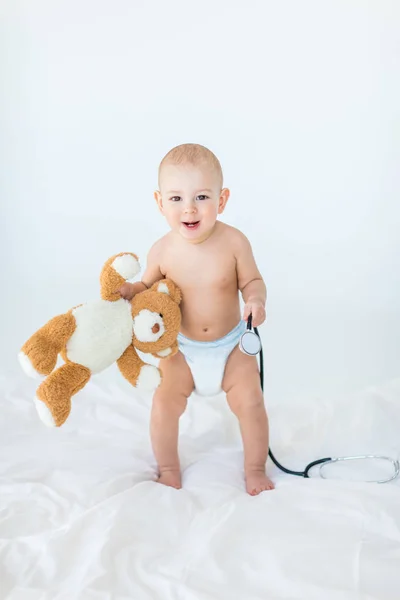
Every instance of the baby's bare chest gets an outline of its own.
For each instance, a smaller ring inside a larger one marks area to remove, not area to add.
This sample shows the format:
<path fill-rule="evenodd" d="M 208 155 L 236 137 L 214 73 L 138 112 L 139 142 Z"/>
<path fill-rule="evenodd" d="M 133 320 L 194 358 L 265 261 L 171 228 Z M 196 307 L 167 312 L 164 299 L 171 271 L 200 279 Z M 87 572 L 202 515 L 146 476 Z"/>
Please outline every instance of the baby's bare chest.
<path fill-rule="evenodd" d="M 172 279 L 176 284 L 182 288 L 195 288 L 204 290 L 209 289 L 225 289 L 231 287 L 237 288 L 237 282 L 236 261 L 235 256 L 231 253 L 226 251 L 221 247 L 216 247 L 214 251 L 206 252 L 193 251 L 179 252 L 173 250 L 166 252 L 163 258 L 162 271 L 166 277 Z"/>

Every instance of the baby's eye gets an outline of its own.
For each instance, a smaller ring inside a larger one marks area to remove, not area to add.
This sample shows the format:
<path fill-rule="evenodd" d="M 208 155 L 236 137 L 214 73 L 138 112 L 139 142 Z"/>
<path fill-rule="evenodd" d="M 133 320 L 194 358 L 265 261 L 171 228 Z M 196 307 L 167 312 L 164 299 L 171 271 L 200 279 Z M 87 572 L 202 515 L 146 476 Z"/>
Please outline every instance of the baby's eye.
<path fill-rule="evenodd" d="M 173 196 L 175 197 L 171 197 L 170 200 L 170 201 L 174 202 L 177 202 L 181 200 L 181 197 L 177 196 Z"/>
<path fill-rule="evenodd" d="M 204 195 L 198 195 L 197 198 L 197 200 L 204 200 L 208 198 L 208 196 Z"/>

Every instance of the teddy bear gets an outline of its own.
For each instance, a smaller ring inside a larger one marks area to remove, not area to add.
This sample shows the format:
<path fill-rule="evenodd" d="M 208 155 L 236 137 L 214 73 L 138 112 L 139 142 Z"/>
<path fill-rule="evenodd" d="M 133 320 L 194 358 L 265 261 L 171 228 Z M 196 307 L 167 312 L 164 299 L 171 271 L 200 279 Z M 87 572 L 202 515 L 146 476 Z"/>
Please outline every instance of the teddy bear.
<path fill-rule="evenodd" d="M 112 256 L 104 265 L 100 275 L 101 299 L 76 306 L 64 314 L 54 317 L 28 339 L 22 347 L 18 359 L 27 376 L 45 378 L 36 391 L 35 404 L 40 418 L 47 426 L 60 427 L 68 418 L 71 408 L 71 398 L 85 386 L 92 375 L 100 372 L 116 362 L 122 375 L 137 389 L 152 392 L 157 388 L 161 381 L 161 372 L 157 367 L 143 362 L 136 351 L 147 353 L 159 359 L 173 356 L 178 350 L 177 338 L 181 322 L 181 314 L 179 306 L 181 299 L 180 289 L 169 279 L 160 280 L 144 291 L 135 295 L 131 301 L 124 300 L 118 291 L 124 282 L 135 277 L 140 271 L 139 259 L 135 254 L 127 252 Z M 59 354 L 66 363 L 55 369 Z"/>

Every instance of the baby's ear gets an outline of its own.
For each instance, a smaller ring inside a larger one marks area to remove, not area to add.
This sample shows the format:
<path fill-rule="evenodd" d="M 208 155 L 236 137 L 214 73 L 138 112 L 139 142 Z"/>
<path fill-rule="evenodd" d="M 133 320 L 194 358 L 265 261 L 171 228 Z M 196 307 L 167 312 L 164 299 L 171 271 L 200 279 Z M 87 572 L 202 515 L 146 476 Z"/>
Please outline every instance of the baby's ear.
<path fill-rule="evenodd" d="M 178 304 L 180 304 L 182 297 L 180 289 L 176 285 L 172 280 L 168 279 L 164 279 L 155 283 L 150 289 L 153 291 L 159 292 L 167 294 Z"/>

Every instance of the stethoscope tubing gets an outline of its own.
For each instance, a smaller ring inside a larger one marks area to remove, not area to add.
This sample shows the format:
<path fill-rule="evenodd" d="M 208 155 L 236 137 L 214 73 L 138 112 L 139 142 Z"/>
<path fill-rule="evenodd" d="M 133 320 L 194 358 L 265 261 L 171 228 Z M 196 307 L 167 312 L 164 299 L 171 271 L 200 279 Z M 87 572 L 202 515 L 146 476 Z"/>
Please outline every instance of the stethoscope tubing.
<path fill-rule="evenodd" d="M 319 469 L 320 477 L 326 479 L 326 477 L 323 472 L 323 468 L 330 464 L 338 462 L 354 460 L 377 459 L 390 461 L 393 467 L 393 473 L 389 478 L 378 480 L 370 480 L 367 482 L 382 483 L 387 483 L 393 480 L 399 475 L 400 469 L 399 461 L 390 457 L 379 455 L 367 455 L 336 457 L 327 457 L 318 459 L 311 462 L 307 465 L 303 471 L 294 471 L 283 466 L 276 458 L 269 447 L 269 456 L 274 464 L 282 471 L 288 474 L 305 478 L 310 478 L 309 472 L 315 467 L 319 465 Z M 254 333 L 258 336 L 260 344 L 259 357 L 260 382 L 262 391 L 264 392 L 264 366 L 262 342 L 257 327 L 253 327 Z M 247 328 L 245 333 L 252 330 L 252 314 L 247 319 Z M 250 354 L 245 351 L 240 343 L 241 348 L 246 354 Z"/>

